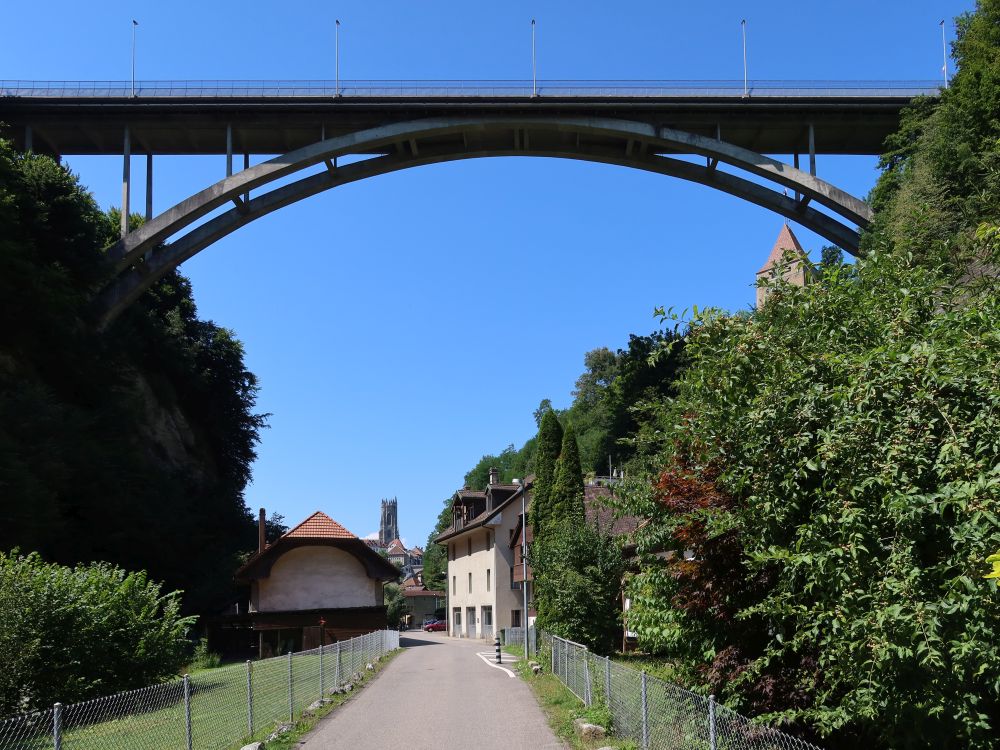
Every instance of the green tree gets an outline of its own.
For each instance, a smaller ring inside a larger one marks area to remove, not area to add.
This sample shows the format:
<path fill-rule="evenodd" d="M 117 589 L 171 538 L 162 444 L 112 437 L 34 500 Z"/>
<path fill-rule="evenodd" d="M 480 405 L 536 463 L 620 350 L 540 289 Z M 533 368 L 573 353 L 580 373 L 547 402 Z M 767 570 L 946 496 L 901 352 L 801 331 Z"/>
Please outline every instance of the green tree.
<path fill-rule="evenodd" d="M 435 541 L 437 537 L 452 525 L 452 498 L 448 497 L 444 501 L 434 528 L 426 540 L 423 562 L 423 582 L 430 590 L 447 591 L 447 556 L 446 549 Z"/>
<path fill-rule="evenodd" d="M 384 603 L 387 609 L 387 623 L 390 628 L 398 628 L 400 625 L 406 613 L 406 602 L 402 587 L 398 584 L 394 583 L 386 583 L 383 588 L 383 595 Z"/>
<path fill-rule="evenodd" d="M 149 685 L 175 675 L 191 654 L 186 635 L 195 619 L 180 616 L 180 593 L 161 594 L 161 586 L 141 572 L 131 572 L 103 563 L 66 567 L 44 562 L 36 553 L 21 555 L 0 553 L 0 664 L 0 716 L 51 706 L 56 701 L 68 703 Z"/>
<path fill-rule="evenodd" d="M 565 520 L 575 523 L 582 523 L 584 519 L 584 489 L 579 452 L 574 427 L 570 424 L 564 431 L 559 459 L 557 460 L 555 480 L 550 491 L 548 524 Z"/>
<path fill-rule="evenodd" d="M 542 419 L 542 418 L 546 412 L 553 411 L 551 400 L 546 398 L 541 401 L 537 409 L 533 413 L 533 417 L 537 428 L 540 428 Z"/>
<path fill-rule="evenodd" d="M 555 411 L 548 411 L 542 415 L 542 419 L 538 434 L 534 462 L 535 478 L 532 492 L 530 520 L 535 534 L 538 535 L 552 517 L 551 492 L 555 480 L 556 464 L 561 450 L 563 430 Z"/>
<path fill-rule="evenodd" d="M 624 569 L 623 557 L 618 541 L 586 524 L 566 520 L 555 525 L 543 539 L 535 540 L 528 555 L 535 575 L 534 602 L 538 612 L 538 626 L 551 633 L 582 643 L 598 653 L 611 653 L 619 643 L 621 636 L 620 588 Z"/>

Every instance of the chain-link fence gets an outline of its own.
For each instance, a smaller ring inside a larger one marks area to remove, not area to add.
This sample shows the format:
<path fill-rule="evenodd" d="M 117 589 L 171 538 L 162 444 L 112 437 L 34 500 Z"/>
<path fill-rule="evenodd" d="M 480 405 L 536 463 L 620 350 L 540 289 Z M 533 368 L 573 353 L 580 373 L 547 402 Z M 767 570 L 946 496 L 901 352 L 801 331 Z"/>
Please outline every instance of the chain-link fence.
<path fill-rule="evenodd" d="M 815 745 L 757 723 L 716 703 L 713 696 L 702 696 L 590 652 L 586 646 L 544 633 L 540 637 L 543 651 L 549 651 L 550 670 L 587 706 L 604 705 L 612 717 L 612 729 L 616 737 L 634 740 L 644 750 L 683 748 L 687 750 L 819 750 Z"/>
<path fill-rule="evenodd" d="M 502 629 L 500 632 L 503 645 L 513 647 L 519 647 L 523 649 L 525 641 L 525 629 L 521 627 Z M 527 631 L 529 654 L 536 654 L 538 650 L 537 642 L 538 632 L 534 626 L 530 626 Z"/>
<path fill-rule="evenodd" d="M 277 723 L 293 722 L 304 710 L 365 672 L 366 668 L 399 646 L 399 632 L 385 629 L 312 650 L 210 670 L 167 683 L 65 706 L 57 703 L 52 709 L 18 716 L 0 722 L 0 750 L 224 750 L 238 747 L 255 737 L 266 736 Z"/>

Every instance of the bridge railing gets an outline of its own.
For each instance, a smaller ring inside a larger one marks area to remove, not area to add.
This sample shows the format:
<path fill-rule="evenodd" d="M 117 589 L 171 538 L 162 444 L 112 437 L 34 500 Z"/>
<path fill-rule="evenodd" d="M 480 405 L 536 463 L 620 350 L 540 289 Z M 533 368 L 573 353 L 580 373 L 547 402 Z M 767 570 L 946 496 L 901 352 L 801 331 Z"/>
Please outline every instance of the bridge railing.
<path fill-rule="evenodd" d="M 56 81 L 0 80 L 0 96 L 34 98 L 141 98 L 145 99 L 200 98 L 474 98 L 531 97 L 535 94 L 546 97 L 673 98 L 743 98 L 744 81 L 650 80 L 543 80 L 534 87 L 530 80 L 343 80 L 338 83 L 330 80 L 208 80 L 144 81 L 124 81 Z M 931 81 L 792 81 L 761 80 L 748 82 L 746 93 L 750 98 L 909 97 L 939 94 L 940 83 Z"/>

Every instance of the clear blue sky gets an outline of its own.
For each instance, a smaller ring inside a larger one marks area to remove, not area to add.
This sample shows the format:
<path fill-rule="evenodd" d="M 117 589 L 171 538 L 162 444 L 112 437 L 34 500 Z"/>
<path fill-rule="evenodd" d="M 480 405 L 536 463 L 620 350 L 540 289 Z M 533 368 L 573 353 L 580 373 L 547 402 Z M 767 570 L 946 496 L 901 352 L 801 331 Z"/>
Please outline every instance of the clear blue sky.
<path fill-rule="evenodd" d="M 291 524 L 320 508 L 361 536 L 378 529 L 380 497 L 398 496 L 400 529 L 409 544 L 423 544 L 442 503 L 483 454 L 521 443 L 534 432 L 532 412 L 543 397 L 564 408 L 588 349 L 625 346 L 629 334 L 653 331 L 655 305 L 746 307 L 753 301 L 752 283 L 783 222 L 779 216 L 703 187 L 615 167 L 537 159 L 505 159 L 436 165 L 342 187 L 255 222 L 186 263 L 201 315 L 235 330 L 245 344 L 247 364 L 261 379 L 259 410 L 273 413 L 259 449 L 247 503 L 283 513 Z M 973 6 L 969 1 L 701 3 L 461 2 L 267 3 L 257 2 L 50 2 L 5 5 L 5 44 L 0 50 L 0 79 L 128 79 L 132 17 L 138 19 L 138 79 L 333 79 L 334 71 L 333 19 L 340 18 L 342 79 L 530 79 L 530 18 L 538 21 L 538 62 L 540 79 L 741 79 L 740 18 L 747 18 L 751 79 L 938 79 L 941 65 L 940 19 L 950 19 Z M 224 158 L 161 158 L 156 165 L 155 212 L 224 177 Z M 874 158 L 819 157 L 818 175 L 857 195 L 865 195 L 877 177 Z M 120 158 L 69 158 L 103 208 L 120 202 Z M 135 158 L 133 206 L 141 210 L 144 160 Z M 818 250 L 821 239 L 793 225 L 806 249 Z"/>

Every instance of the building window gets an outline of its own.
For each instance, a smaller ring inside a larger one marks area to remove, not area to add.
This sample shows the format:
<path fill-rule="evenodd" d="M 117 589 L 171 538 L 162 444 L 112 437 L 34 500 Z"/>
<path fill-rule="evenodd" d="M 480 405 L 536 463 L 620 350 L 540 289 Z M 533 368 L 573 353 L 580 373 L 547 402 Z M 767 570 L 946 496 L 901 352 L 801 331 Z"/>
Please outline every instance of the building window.
<path fill-rule="evenodd" d="M 452 588 L 452 593 L 454 596 L 457 592 L 457 576 L 453 575 Z"/>
<path fill-rule="evenodd" d="M 491 587 L 491 570 L 487 568 L 486 575 L 486 591 L 490 593 Z"/>
<path fill-rule="evenodd" d="M 468 574 L 468 590 L 471 595 L 472 592 L 472 574 L 470 571 Z"/>
<path fill-rule="evenodd" d="M 521 609 L 517 609 L 511 611 L 511 626 L 515 628 L 521 627 Z"/>
<path fill-rule="evenodd" d="M 510 586 L 511 590 L 519 590 L 520 586 L 518 582 L 515 582 L 514 577 L 514 568 L 512 565 L 510 568 Z"/>
<path fill-rule="evenodd" d="M 471 535 L 467 541 L 468 543 L 468 555 L 472 556 L 472 540 Z"/>

